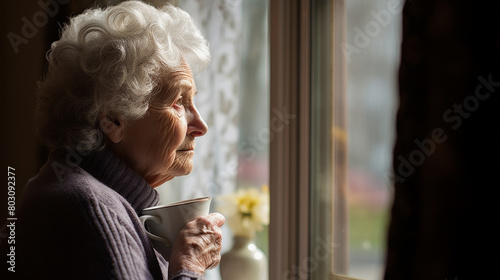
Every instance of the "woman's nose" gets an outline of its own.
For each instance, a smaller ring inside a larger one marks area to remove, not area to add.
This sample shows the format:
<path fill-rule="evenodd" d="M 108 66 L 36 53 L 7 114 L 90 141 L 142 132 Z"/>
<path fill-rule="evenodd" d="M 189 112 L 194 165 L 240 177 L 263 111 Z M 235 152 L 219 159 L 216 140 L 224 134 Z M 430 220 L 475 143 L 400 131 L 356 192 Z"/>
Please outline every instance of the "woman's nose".
<path fill-rule="evenodd" d="M 192 135 L 190 136 L 197 137 L 202 136 L 206 134 L 208 130 L 208 127 L 206 123 L 201 116 L 195 105 L 193 103 L 191 113 L 191 117 L 189 121 L 188 126 L 187 134 Z"/>

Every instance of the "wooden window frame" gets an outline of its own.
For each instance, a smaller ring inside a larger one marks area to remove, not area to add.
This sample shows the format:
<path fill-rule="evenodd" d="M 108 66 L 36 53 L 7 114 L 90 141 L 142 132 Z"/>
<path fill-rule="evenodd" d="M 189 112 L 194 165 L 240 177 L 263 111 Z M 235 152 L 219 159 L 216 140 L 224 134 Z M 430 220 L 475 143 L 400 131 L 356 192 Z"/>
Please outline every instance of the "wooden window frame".
<path fill-rule="evenodd" d="M 295 279 L 296 271 L 299 267 L 300 261 L 308 257 L 309 193 L 309 120 L 310 73 L 309 44 L 310 40 L 309 15 L 310 0 L 291 1 L 287 0 L 270 0 L 269 20 L 270 48 L 270 95 L 271 121 L 275 112 L 285 110 L 296 117 L 290 119 L 284 129 L 278 133 L 274 133 L 270 146 L 270 181 L 271 213 L 269 231 L 269 279 Z"/>
<path fill-rule="evenodd" d="M 315 246 L 311 240 L 310 223 L 311 173 L 311 98 L 313 93 L 311 85 L 312 61 L 311 49 L 312 35 L 312 7 L 315 0 L 270 0 L 269 19 L 270 51 L 270 117 L 272 122 L 276 112 L 285 111 L 294 117 L 288 120 L 284 129 L 278 133 L 274 133 L 270 145 L 270 174 L 271 220 L 269 228 L 269 279 L 311 279 L 311 273 L 308 261 L 313 261 L 311 251 Z M 332 41 L 331 60 L 322 63 L 330 64 L 331 74 L 331 82 L 327 90 L 332 95 L 345 94 L 346 76 L 346 63 L 340 49 L 341 42 L 345 41 L 345 0 L 334 0 L 330 7 L 334 10 L 324 11 L 334 35 L 329 37 Z M 338 175 L 338 165 L 347 164 L 335 160 L 332 173 L 336 177 L 332 181 L 332 204 L 329 215 L 335 224 L 347 223 L 345 200 L 345 179 Z M 347 232 L 335 231 L 332 226 L 332 244 L 342 244 L 342 248 L 334 251 L 329 260 L 329 279 L 349 279 L 335 273 L 346 273 L 348 266 L 348 254 Z M 345 117 L 332 111 L 333 123 L 345 122 Z M 342 98 L 333 102 L 346 102 Z M 332 145 L 339 145 L 333 138 Z M 333 156 L 337 157 L 335 146 Z M 340 104 L 332 104 L 332 109 Z M 332 0 L 317 0 L 319 2 Z M 346 158 L 344 153 L 342 161 Z"/>

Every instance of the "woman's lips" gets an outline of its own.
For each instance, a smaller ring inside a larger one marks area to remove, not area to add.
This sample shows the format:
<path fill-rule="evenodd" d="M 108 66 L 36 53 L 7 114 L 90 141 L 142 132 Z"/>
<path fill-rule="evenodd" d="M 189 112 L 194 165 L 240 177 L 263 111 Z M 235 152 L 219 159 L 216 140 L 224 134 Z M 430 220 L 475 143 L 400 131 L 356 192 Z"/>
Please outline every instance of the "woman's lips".
<path fill-rule="evenodd" d="M 194 147 L 194 142 L 193 144 L 184 146 L 184 147 L 178 149 L 177 151 L 182 152 L 190 151 L 194 151 L 195 145 Z"/>
<path fill-rule="evenodd" d="M 187 148 L 183 148 L 176 150 L 179 152 L 186 152 L 193 151 L 194 153 L 194 147 L 191 148 L 191 147 Z"/>

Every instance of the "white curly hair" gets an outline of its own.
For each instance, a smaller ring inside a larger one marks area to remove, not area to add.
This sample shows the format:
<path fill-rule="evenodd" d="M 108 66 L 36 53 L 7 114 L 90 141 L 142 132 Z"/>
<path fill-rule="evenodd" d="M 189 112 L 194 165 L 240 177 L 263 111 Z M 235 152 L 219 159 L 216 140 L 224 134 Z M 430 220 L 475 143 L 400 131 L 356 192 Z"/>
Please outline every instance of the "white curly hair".
<path fill-rule="evenodd" d="M 46 56 L 49 66 L 46 76 L 38 82 L 37 107 L 35 112 L 37 133 L 40 141 L 53 150 L 68 147 L 90 150 L 104 147 L 99 126 L 99 118 L 104 115 L 130 120 L 142 117 L 148 109 L 150 100 L 159 90 L 161 75 L 181 68 L 184 61 L 195 74 L 206 67 L 210 59 L 209 45 L 186 12 L 170 4 L 157 8 L 139 1 L 128 1 L 106 8 L 92 8 L 74 17 L 63 27 L 60 39 L 53 43 Z"/>

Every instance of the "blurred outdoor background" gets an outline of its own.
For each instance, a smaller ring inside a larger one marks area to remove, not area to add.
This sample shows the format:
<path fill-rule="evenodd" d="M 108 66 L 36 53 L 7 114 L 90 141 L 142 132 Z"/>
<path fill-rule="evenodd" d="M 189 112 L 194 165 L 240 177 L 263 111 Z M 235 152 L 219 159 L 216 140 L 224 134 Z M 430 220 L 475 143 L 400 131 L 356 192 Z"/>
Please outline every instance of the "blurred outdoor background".
<path fill-rule="evenodd" d="M 399 62 L 401 35 L 401 9 L 404 1 L 388 0 L 347 0 L 347 35 L 344 53 L 347 57 L 348 84 L 347 89 L 347 107 L 348 155 L 348 188 L 349 236 L 350 276 L 367 280 L 381 280 L 384 267 L 385 246 L 389 207 L 392 201 L 392 183 L 391 179 L 392 151 L 395 136 L 394 131 L 397 100 L 397 74 Z M 394 7 L 400 7 L 397 13 Z"/>

